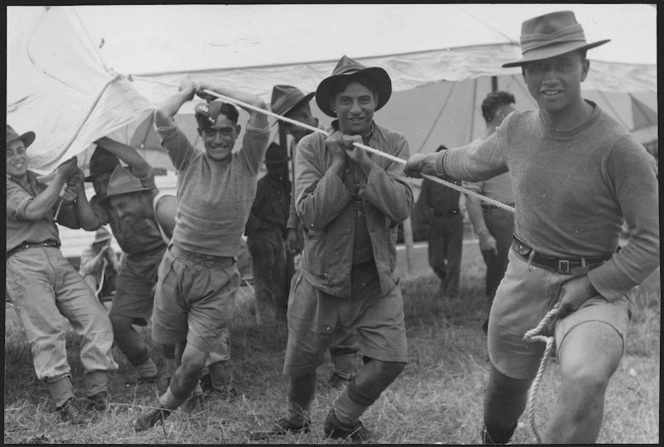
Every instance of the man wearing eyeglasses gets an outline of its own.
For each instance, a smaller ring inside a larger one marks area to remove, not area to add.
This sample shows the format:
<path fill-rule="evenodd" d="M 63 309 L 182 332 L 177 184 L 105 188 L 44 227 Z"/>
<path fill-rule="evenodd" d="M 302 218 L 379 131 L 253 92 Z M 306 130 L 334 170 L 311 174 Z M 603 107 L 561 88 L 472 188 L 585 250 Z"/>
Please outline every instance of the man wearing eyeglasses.
<path fill-rule="evenodd" d="M 241 239 L 256 192 L 258 173 L 268 145 L 269 129 L 266 115 L 254 109 L 266 109 L 266 104 L 258 97 L 204 82 L 184 80 L 177 93 L 165 100 L 155 111 L 155 126 L 162 143 L 178 173 L 176 223 L 171 241 L 159 268 L 153 316 L 152 340 L 159 345 L 176 345 L 176 370 L 166 391 L 152 410 L 140 415 L 133 425 L 137 431 L 146 430 L 162 421 L 185 402 L 198 383 L 205 364 L 212 352 L 219 353 L 225 349 L 230 357 L 227 332 L 240 279 L 236 258 L 240 248 Z M 205 147 L 205 152 L 197 151 L 176 124 L 174 118 L 183 104 L 196 95 L 213 101 L 198 104 L 194 109 L 199 131 Z M 247 108 L 249 118 L 240 151 L 232 152 L 242 127 L 238 124 L 239 112 L 233 105 L 217 100 L 205 90 L 234 98 L 255 108 Z M 216 377 L 216 363 L 209 365 L 212 380 Z M 218 365 L 229 365 L 226 360 Z"/>

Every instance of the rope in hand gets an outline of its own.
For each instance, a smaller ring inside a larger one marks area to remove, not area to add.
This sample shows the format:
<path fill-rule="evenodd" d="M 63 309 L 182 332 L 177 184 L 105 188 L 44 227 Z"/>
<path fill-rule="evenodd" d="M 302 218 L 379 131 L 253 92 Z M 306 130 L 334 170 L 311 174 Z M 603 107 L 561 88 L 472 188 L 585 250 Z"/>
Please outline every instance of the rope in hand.
<path fill-rule="evenodd" d="M 225 101 L 233 103 L 245 108 L 259 112 L 285 122 L 316 132 L 323 134 L 327 137 L 331 134 L 326 131 L 274 113 L 266 110 L 229 97 L 207 89 L 202 92 L 216 97 Z M 434 176 L 422 174 L 422 177 L 478 199 L 510 212 L 514 213 L 514 208 L 510 206 L 459 186 L 455 184 Z M 353 146 L 363 149 L 369 152 L 388 159 L 400 164 L 405 165 L 406 161 L 402 159 L 357 142 L 353 142 Z M 173 84 L 157 81 L 134 75 L 131 79 L 136 79 L 148 82 L 176 88 L 179 86 Z"/>
<path fill-rule="evenodd" d="M 554 337 L 550 336 L 538 335 L 557 315 L 559 307 L 559 302 L 548 312 L 536 327 L 526 332 L 523 337 L 524 341 L 530 342 L 541 341 L 546 343 L 546 347 L 535 378 L 533 383 L 529 391 L 527 406 L 528 410 L 528 418 L 529 426 L 536 438 L 538 443 L 542 444 L 542 439 L 536 427 L 535 416 L 537 393 L 545 371 L 547 362 L 554 346 Z"/>

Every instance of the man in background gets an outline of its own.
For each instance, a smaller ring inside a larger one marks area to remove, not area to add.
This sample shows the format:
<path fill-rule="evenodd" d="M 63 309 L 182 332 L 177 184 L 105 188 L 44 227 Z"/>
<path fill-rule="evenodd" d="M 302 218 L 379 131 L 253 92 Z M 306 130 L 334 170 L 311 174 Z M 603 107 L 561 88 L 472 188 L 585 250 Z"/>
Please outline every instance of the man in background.
<path fill-rule="evenodd" d="M 440 280 L 439 299 L 453 300 L 459 297 L 460 277 L 464 226 L 462 213 L 460 209 L 460 192 L 425 178 L 422 181 L 420 194 L 416 206 L 429 210 L 429 223 L 428 256 L 429 264 Z M 460 186 L 461 182 L 449 177 L 442 179 Z M 440 145 L 435 152 L 439 152 L 447 149 L 445 145 Z"/>
<path fill-rule="evenodd" d="M 327 383 L 334 389 L 341 390 L 352 378 L 357 370 L 359 345 L 358 344 L 354 332 L 343 327 L 339 327 L 329 348 L 330 355 L 334 370 Z M 271 107 L 273 112 L 312 127 L 319 127 L 319 120 L 312 115 L 310 102 L 316 92 L 311 92 L 306 95 L 296 87 L 288 85 L 275 85 L 272 92 Z M 286 249 L 291 256 L 296 256 L 301 252 L 303 244 L 303 231 L 302 224 L 296 212 L 295 205 L 296 198 L 294 191 L 291 196 L 287 226 Z M 293 137 L 290 152 L 291 160 L 295 159 L 297 146 L 303 137 L 312 133 L 314 131 L 294 124 L 279 120 L 279 125 L 282 131 Z M 295 177 L 294 171 L 291 177 Z"/>

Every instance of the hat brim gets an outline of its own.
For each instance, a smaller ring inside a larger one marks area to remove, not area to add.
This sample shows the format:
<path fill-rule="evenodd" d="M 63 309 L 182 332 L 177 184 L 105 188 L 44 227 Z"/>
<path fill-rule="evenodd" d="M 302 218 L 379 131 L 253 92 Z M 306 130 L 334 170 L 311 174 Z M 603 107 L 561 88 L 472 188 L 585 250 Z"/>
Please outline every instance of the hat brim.
<path fill-rule="evenodd" d="M 21 135 L 19 138 L 23 143 L 26 149 L 33 143 L 36 137 L 36 134 L 32 131 L 28 131 Z"/>
<path fill-rule="evenodd" d="M 605 39 L 589 44 L 582 44 L 575 42 L 559 45 L 552 45 L 533 50 L 529 52 L 520 60 L 506 63 L 502 65 L 503 68 L 507 68 L 521 66 L 530 62 L 540 61 L 575 51 L 594 48 L 609 42 L 612 39 Z"/>
<path fill-rule="evenodd" d="M 335 82 L 342 78 L 356 77 L 361 74 L 374 80 L 378 94 L 378 102 L 375 110 L 378 111 L 387 103 L 390 98 L 392 91 L 391 79 L 385 70 L 379 67 L 369 67 L 350 74 L 333 75 L 321 81 L 316 91 L 316 101 L 318 106 L 322 112 L 331 117 L 336 117 L 336 115 L 332 110 L 330 104 L 330 95 L 331 89 Z"/>
<path fill-rule="evenodd" d="M 273 111 L 275 113 L 281 116 L 284 116 L 297 107 L 305 102 L 309 103 L 314 96 L 315 96 L 316 92 L 310 92 L 304 96 L 296 102 L 293 105 L 278 113 Z M 277 119 L 272 125 L 273 126 L 280 122 L 282 120 Z"/>
<path fill-rule="evenodd" d="M 108 194 L 101 198 L 100 200 L 101 202 L 105 202 L 109 200 L 110 198 L 139 192 L 143 192 L 152 190 L 152 188 L 150 187 L 141 187 L 143 188 L 128 191 L 120 192 L 113 194 Z"/>
<path fill-rule="evenodd" d="M 113 168 L 101 171 L 96 173 L 92 175 L 90 175 L 84 178 L 84 182 L 93 182 L 95 177 L 101 174 L 108 173 L 106 172 L 111 173 L 114 171 L 115 167 L 115 165 Z"/>

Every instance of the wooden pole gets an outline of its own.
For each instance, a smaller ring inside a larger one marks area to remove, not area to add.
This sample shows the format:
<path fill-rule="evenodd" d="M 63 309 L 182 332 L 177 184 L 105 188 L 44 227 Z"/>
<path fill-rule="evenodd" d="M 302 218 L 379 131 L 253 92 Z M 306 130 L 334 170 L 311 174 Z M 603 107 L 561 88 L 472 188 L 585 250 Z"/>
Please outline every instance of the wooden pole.
<path fill-rule="evenodd" d="M 413 252 L 413 247 L 414 243 L 413 236 L 412 222 L 409 216 L 403 223 L 403 230 L 404 238 L 406 249 L 406 262 L 408 274 L 411 275 L 413 274 L 413 258 L 412 260 Z"/>

